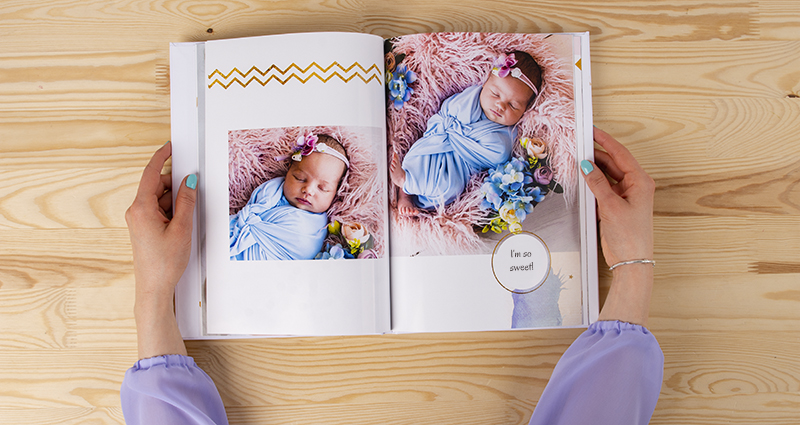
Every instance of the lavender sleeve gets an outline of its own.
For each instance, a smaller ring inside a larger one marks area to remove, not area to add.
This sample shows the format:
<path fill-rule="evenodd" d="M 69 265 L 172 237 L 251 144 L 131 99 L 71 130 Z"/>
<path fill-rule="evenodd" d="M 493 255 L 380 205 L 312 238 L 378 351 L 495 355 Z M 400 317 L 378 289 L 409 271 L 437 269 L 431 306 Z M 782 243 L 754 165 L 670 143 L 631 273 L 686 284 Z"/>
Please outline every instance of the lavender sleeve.
<path fill-rule="evenodd" d="M 128 425 L 143 424 L 201 424 L 215 425 L 228 424 L 224 407 L 219 394 L 211 378 L 197 366 L 191 357 L 179 355 L 167 355 L 139 360 L 126 372 L 120 392 L 123 414 Z"/>
<path fill-rule="evenodd" d="M 582 424 L 604 425 L 619 424 L 648 424 L 655 408 L 662 384 L 664 359 L 663 354 L 654 336 L 643 326 L 617 321 L 601 321 L 593 324 L 573 342 L 559 361 L 533 413 L 530 425 L 546 424 L 551 425 Z"/>

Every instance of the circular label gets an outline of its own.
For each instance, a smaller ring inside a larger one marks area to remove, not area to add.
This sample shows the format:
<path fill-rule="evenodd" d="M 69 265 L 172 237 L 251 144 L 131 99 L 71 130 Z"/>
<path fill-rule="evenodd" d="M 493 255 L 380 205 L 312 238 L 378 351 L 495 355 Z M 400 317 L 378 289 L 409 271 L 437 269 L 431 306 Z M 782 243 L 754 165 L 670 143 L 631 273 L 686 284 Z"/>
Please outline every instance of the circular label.
<path fill-rule="evenodd" d="M 507 291 L 519 294 L 524 294 L 532 292 L 540 287 L 549 276 L 551 263 L 550 252 L 544 241 L 532 232 L 522 231 L 518 233 L 511 233 L 502 238 L 497 244 L 492 254 L 492 269 L 497 282 Z"/>

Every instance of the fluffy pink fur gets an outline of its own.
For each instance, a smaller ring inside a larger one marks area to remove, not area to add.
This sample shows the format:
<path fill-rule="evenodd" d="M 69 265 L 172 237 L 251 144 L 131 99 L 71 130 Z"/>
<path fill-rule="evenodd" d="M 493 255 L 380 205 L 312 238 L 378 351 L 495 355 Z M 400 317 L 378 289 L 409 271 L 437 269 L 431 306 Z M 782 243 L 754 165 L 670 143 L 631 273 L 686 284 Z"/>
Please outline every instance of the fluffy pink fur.
<path fill-rule="evenodd" d="M 387 119 L 388 136 L 390 145 L 389 156 L 394 149 L 401 158 L 426 129 L 427 120 L 438 111 L 443 100 L 473 85 L 482 83 L 488 77 L 493 59 L 502 53 L 518 50 L 528 52 L 541 66 L 545 83 L 540 95 L 518 124 L 519 137 L 537 137 L 548 145 L 551 165 L 556 179 L 564 188 L 564 196 L 569 203 L 574 199 L 577 186 L 576 155 L 572 78 L 562 68 L 562 63 L 543 39 L 546 35 L 457 33 L 434 33 L 398 37 L 394 41 L 394 54 L 407 54 L 403 61 L 419 78 L 411 87 L 416 91 L 400 111 L 389 105 Z M 392 209 L 393 229 L 398 237 L 402 237 L 404 245 L 415 246 L 428 255 L 448 255 L 482 253 L 487 249 L 475 229 L 486 224 L 486 213 L 479 208 L 482 198 L 479 190 L 486 172 L 472 176 L 466 191 L 452 203 L 433 212 L 422 212 L 415 218 L 401 217 Z M 517 142 L 514 149 L 514 156 L 522 156 L 523 150 Z M 394 189 L 390 194 L 392 205 L 397 201 Z"/>
<path fill-rule="evenodd" d="M 335 220 L 345 223 L 360 223 L 368 228 L 375 240 L 375 249 L 378 257 L 383 257 L 385 248 L 385 232 L 383 218 L 386 202 L 384 185 L 378 175 L 377 159 L 375 153 L 375 142 L 364 133 L 352 128 L 328 126 L 318 127 L 299 127 L 241 130 L 229 132 L 229 202 L 230 214 L 234 214 L 245 205 L 254 189 L 267 180 L 287 174 L 291 159 L 275 161 L 275 157 L 290 153 L 299 135 L 307 131 L 317 134 L 326 134 L 338 140 L 345 149 L 351 165 L 344 177 L 333 203 L 328 211 L 329 222 Z"/>

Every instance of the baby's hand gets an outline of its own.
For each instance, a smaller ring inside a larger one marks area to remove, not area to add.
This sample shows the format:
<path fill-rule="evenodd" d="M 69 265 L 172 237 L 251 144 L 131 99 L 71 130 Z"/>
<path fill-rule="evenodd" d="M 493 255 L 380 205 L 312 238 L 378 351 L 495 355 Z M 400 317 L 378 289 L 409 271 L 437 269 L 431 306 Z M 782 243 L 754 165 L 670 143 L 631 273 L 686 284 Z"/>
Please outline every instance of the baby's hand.
<path fill-rule="evenodd" d="M 655 184 L 652 178 L 644 171 L 630 152 L 621 144 L 604 131 L 594 128 L 594 139 L 605 151 L 595 150 L 595 158 L 601 170 L 591 167 L 590 161 L 583 161 L 581 165 L 587 184 L 597 198 L 601 243 L 604 256 L 608 265 L 613 265 L 619 262 L 640 259 L 653 259 L 653 203 Z M 613 185 L 604 175 L 603 171 L 616 181 Z"/>
<path fill-rule="evenodd" d="M 174 293 L 174 288 L 187 266 L 191 250 L 191 239 L 193 212 L 196 198 L 196 175 L 191 175 L 184 179 L 178 192 L 174 211 L 172 211 L 171 174 L 161 174 L 162 167 L 171 154 L 171 144 L 167 143 L 156 152 L 144 170 L 135 200 L 126 212 L 125 216 L 132 242 L 137 303 L 145 298 L 155 297 L 160 300 L 171 300 Z"/>

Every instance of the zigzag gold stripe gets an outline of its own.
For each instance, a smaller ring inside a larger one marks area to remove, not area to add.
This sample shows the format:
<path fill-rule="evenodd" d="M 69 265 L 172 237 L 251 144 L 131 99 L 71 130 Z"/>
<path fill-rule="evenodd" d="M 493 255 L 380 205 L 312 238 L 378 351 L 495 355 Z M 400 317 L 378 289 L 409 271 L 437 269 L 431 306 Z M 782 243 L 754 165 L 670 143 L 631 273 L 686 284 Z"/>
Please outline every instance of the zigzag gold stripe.
<path fill-rule="evenodd" d="M 315 62 L 313 62 L 305 68 L 300 68 L 297 64 L 293 63 L 282 69 L 273 64 L 265 71 L 261 71 L 257 66 L 252 66 L 247 72 L 243 73 L 236 67 L 226 74 L 216 69 L 207 78 L 212 82 L 207 86 L 211 89 L 215 84 L 225 89 L 236 83 L 243 87 L 247 87 L 253 80 L 263 86 L 274 80 L 284 85 L 293 78 L 303 84 L 315 77 L 324 83 L 335 77 L 346 83 L 357 77 L 366 84 L 373 80 L 382 85 L 382 78 L 378 64 L 373 64 L 368 68 L 364 68 L 360 63 L 356 62 L 346 68 L 336 61 L 324 68 Z M 322 76 L 336 66 L 345 75 L 335 71 L 326 77 Z M 307 73 L 313 67 L 317 68 L 321 73 L 313 72 L 303 79 L 302 75 Z M 247 76 L 256 73 L 265 78 L 272 71 L 276 71 L 263 81 L 257 75 Z M 228 79 L 235 73 L 242 78 L 234 76 L 227 84 L 223 81 Z M 359 68 L 351 75 L 347 76 L 354 68 Z M 279 73 L 283 78 L 276 76 L 275 73 Z M 298 72 L 290 72 L 293 68 Z M 213 77 L 218 74 L 218 78 Z"/>

